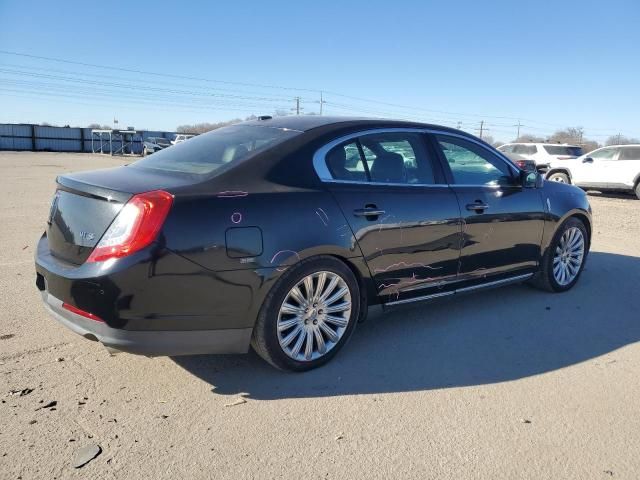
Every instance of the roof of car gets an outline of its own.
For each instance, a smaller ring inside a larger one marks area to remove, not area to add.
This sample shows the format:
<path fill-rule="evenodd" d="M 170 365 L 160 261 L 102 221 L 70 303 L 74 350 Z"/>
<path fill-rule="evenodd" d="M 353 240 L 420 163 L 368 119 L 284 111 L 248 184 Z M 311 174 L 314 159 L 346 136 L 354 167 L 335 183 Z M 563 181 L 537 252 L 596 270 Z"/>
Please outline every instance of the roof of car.
<path fill-rule="evenodd" d="M 339 116 L 301 115 L 293 115 L 289 116 L 281 116 L 271 117 L 243 122 L 246 125 L 258 125 L 302 131 L 305 132 L 313 129 L 330 125 L 336 125 L 338 128 L 341 124 L 361 122 L 370 127 L 416 127 L 420 128 L 431 127 L 448 130 L 454 130 L 450 128 L 442 126 L 408 121 L 361 117 Z"/>

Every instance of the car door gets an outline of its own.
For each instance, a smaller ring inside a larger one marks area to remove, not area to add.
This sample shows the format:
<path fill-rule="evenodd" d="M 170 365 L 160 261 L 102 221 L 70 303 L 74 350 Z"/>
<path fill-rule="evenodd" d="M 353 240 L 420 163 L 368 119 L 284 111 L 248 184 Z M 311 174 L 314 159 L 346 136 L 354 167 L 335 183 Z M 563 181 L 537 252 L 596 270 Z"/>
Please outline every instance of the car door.
<path fill-rule="evenodd" d="M 613 188 L 632 188 L 640 171 L 640 146 L 623 146 L 617 148 L 618 154 L 608 161 L 604 170 L 603 175 L 608 187 Z"/>
<path fill-rule="evenodd" d="M 339 227 L 352 230 L 367 263 L 381 299 L 386 303 L 410 301 L 427 296 L 444 294 L 456 279 L 461 237 L 460 213 L 456 196 L 444 180 L 444 175 L 432 149 L 421 131 L 390 129 L 356 134 L 334 141 L 316 154 L 313 164 L 320 165 L 319 175 L 324 180 L 343 211 L 348 223 Z"/>
<path fill-rule="evenodd" d="M 459 201 L 463 223 L 463 238 L 458 275 L 458 281 L 472 284 L 527 275 L 536 270 L 540 257 L 545 212 L 540 192 L 535 188 L 523 188 L 519 170 L 496 152 L 481 143 L 466 137 L 445 133 L 436 133 L 433 138 L 452 188 Z"/>
<path fill-rule="evenodd" d="M 575 184 L 581 186 L 594 186 L 592 187 L 604 186 L 608 183 L 609 171 L 613 161 L 617 160 L 619 153 L 619 147 L 605 147 L 589 153 L 571 161 L 573 164 L 570 171 L 572 176 L 571 181 Z"/>

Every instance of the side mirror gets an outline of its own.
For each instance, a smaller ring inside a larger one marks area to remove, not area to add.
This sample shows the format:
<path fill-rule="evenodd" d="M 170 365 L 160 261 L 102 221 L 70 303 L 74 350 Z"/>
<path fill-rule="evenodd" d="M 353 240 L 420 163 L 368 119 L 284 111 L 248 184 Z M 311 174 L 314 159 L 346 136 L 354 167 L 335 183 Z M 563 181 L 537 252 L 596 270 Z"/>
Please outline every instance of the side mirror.
<path fill-rule="evenodd" d="M 537 171 L 521 171 L 520 174 L 521 185 L 525 188 L 537 188 L 541 186 L 541 182 L 542 178 Z"/>
<path fill-rule="evenodd" d="M 593 163 L 594 161 L 592 157 L 585 157 L 582 161 L 582 163 Z"/>

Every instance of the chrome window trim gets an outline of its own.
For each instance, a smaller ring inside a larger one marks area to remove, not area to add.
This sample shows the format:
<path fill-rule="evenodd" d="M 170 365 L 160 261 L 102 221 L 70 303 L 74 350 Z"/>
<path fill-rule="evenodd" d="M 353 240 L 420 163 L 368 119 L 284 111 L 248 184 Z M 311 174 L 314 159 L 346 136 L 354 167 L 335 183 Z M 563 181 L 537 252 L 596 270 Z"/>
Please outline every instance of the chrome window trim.
<path fill-rule="evenodd" d="M 317 175 L 323 183 L 353 184 L 356 185 L 377 185 L 411 187 L 475 187 L 504 188 L 506 186 L 477 184 L 424 184 L 392 183 L 360 181 L 341 180 L 333 178 L 326 164 L 325 158 L 327 153 L 336 146 L 354 139 L 367 135 L 389 133 L 410 133 L 444 135 L 459 138 L 473 143 L 505 162 L 515 176 L 519 170 L 511 160 L 495 148 L 495 151 L 489 149 L 482 143 L 469 136 L 441 130 L 429 128 L 404 128 L 398 127 L 388 128 L 380 127 L 382 128 L 369 129 L 351 133 L 335 139 L 321 147 L 313 154 L 313 165 Z"/>

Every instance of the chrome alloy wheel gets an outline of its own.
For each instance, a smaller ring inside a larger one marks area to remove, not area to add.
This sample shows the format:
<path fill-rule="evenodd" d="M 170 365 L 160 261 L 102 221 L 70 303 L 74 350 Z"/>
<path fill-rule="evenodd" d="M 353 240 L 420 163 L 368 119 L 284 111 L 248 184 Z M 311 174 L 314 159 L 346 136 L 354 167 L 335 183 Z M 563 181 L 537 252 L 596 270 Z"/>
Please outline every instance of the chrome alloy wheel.
<path fill-rule="evenodd" d="M 349 288 L 343 278 L 333 272 L 325 271 L 319 271 L 305 277 L 289 291 L 280 308 L 277 321 L 277 333 L 280 346 L 286 355 L 297 361 L 310 361 L 322 357 L 338 343 L 346 331 L 351 315 L 351 297 Z"/>
<path fill-rule="evenodd" d="M 585 241 L 582 231 L 576 227 L 571 227 L 564 232 L 556 249 L 553 261 L 553 276 L 560 286 L 565 286 L 572 282 L 578 274 L 584 258 L 585 246 Z"/>

